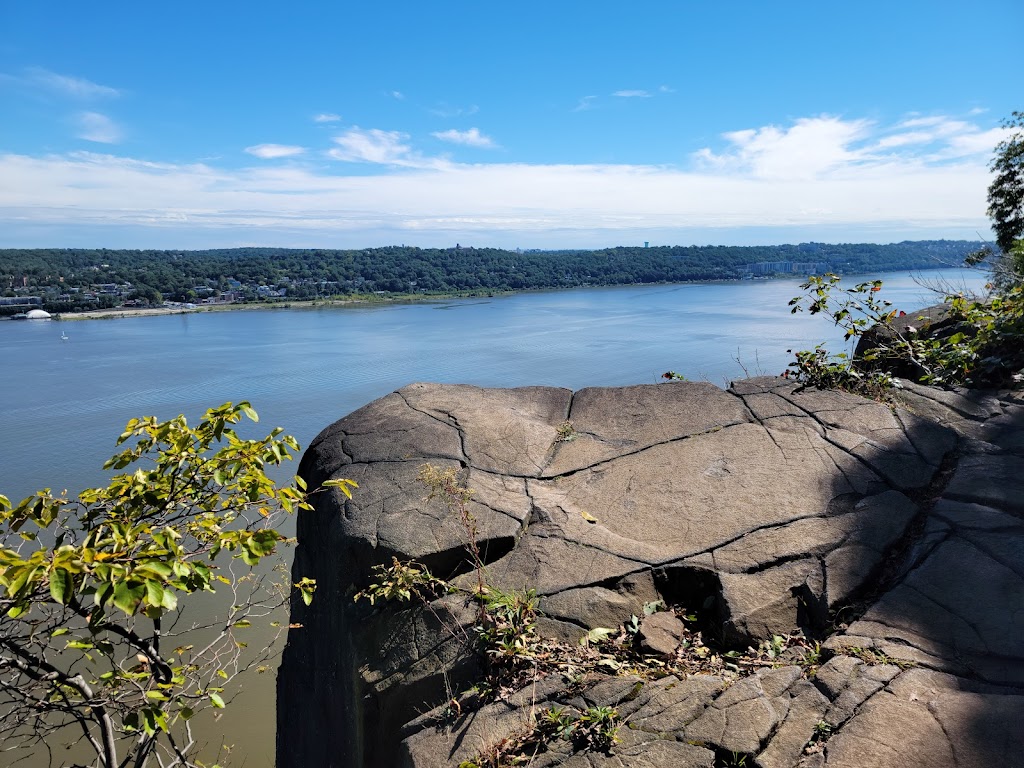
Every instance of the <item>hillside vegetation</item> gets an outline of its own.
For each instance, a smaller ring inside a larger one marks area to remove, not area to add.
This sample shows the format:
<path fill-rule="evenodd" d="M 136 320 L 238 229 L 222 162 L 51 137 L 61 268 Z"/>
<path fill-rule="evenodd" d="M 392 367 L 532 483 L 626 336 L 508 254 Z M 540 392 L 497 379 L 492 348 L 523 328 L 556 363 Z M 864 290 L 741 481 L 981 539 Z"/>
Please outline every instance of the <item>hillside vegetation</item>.
<path fill-rule="evenodd" d="M 276 298 L 300 299 L 379 292 L 398 293 L 430 293 L 516 290 L 740 278 L 751 273 L 762 277 L 777 274 L 805 275 L 826 271 L 857 273 L 956 266 L 978 245 L 972 242 L 939 240 L 879 245 L 806 243 L 798 245 L 743 247 L 720 246 L 620 247 L 589 251 L 519 251 L 465 247 L 430 249 L 401 246 L 356 250 L 259 248 L 189 251 L 83 249 L 0 249 L 0 292 L 7 296 L 35 294 L 58 311 L 83 308 L 113 295 L 123 299 L 194 301 L 231 291 L 231 301 Z"/>

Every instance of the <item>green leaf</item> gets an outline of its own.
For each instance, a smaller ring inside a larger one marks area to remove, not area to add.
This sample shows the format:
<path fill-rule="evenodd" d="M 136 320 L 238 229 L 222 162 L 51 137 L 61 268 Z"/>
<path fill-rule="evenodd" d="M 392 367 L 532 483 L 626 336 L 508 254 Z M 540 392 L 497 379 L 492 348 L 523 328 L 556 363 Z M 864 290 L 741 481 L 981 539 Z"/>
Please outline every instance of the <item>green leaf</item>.
<path fill-rule="evenodd" d="M 164 599 L 164 590 L 161 585 L 153 581 L 145 581 L 146 599 L 150 606 L 157 607 L 162 607 Z"/>
<path fill-rule="evenodd" d="M 614 630 L 607 628 L 600 627 L 590 630 L 580 641 L 580 645 L 586 645 L 592 643 L 596 644 L 605 641 L 614 634 Z"/>
<path fill-rule="evenodd" d="M 666 609 L 666 603 L 662 600 L 657 600 L 644 603 L 643 610 L 645 617 Z"/>
<path fill-rule="evenodd" d="M 143 583 L 125 581 L 118 584 L 114 587 L 112 600 L 113 604 L 122 611 L 129 616 L 134 615 L 147 589 Z"/>
<path fill-rule="evenodd" d="M 53 600 L 63 605 L 67 604 L 73 592 L 73 581 L 70 573 L 62 568 L 56 568 L 50 573 L 49 586 L 49 590 Z"/>
<path fill-rule="evenodd" d="M 212 705 L 216 708 L 222 709 L 226 706 L 223 700 L 219 694 L 215 693 L 209 693 L 209 698 Z"/>
<path fill-rule="evenodd" d="M 171 612 L 177 608 L 178 600 L 177 595 L 169 588 L 163 590 L 162 599 L 162 607 Z"/>

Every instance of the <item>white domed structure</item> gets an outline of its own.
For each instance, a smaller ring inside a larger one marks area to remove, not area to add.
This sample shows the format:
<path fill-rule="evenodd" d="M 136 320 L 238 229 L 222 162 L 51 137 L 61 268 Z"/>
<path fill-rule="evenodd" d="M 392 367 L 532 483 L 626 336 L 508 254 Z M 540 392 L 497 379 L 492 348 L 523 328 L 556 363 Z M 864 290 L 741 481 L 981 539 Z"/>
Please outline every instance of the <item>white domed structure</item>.
<path fill-rule="evenodd" d="M 32 320 L 47 320 L 51 319 L 51 314 L 41 309 L 31 309 L 26 314 L 26 318 Z"/>

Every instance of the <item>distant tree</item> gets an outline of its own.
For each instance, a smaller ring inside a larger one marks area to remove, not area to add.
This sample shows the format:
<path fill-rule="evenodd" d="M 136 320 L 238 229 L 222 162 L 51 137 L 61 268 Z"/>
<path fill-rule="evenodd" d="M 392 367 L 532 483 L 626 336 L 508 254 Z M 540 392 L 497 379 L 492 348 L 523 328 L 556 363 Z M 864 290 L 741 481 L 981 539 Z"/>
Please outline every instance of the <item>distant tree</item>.
<path fill-rule="evenodd" d="M 308 508 L 303 482 L 278 487 L 264 470 L 290 458 L 297 442 L 276 428 L 264 439 L 241 439 L 232 428 L 243 417 L 258 418 L 248 403 L 211 408 L 194 428 L 181 416 L 162 423 L 151 417 L 129 421 L 117 444 L 135 441 L 107 462 L 105 468 L 122 471 L 106 487 L 86 490 L 75 500 L 43 490 L 15 505 L 0 495 L 0 751 L 5 753 L 4 765 L 14 763 L 17 749 L 51 749 L 55 732 L 70 728 L 92 754 L 87 764 L 102 768 L 199 766 L 190 722 L 202 709 L 222 709 L 230 700 L 230 681 L 269 656 L 266 643 L 247 647 L 247 628 L 287 600 L 289 585 L 257 565 L 287 539 L 276 527 L 284 513 Z M 198 592 L 227 591 L 222 614 L 202 621 L 184 611 Z M 315 585 L 305 578 L 297 585 L 308 603 Z M 348 495 L 348 480 L 330 483 Z"/>

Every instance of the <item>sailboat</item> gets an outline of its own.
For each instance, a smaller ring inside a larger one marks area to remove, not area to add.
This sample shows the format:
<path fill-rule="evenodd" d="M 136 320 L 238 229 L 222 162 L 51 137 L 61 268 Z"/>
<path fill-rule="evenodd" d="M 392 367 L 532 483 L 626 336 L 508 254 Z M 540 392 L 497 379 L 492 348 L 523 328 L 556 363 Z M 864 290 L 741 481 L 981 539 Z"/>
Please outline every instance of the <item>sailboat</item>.
<path fill-rule="evenodd" d="M 61 337 L 60 337 L 62 341 L 66 341 L 70 339 L 69 338 L 66 333 L 62 329 Z"/>

